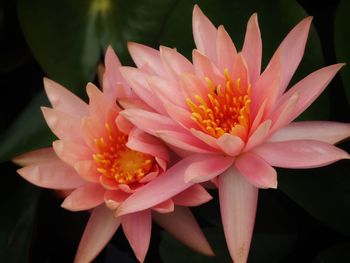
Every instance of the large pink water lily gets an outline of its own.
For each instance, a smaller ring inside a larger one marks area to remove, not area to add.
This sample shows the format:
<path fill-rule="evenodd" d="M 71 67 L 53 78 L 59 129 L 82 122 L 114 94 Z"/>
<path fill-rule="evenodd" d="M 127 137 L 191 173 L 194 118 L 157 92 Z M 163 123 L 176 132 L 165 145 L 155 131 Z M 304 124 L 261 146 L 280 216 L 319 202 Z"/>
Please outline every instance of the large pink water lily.
<path fill-rule="evenodd" d="M 13 161 L 23 166 L 18 172 L 25 179 L 38 186 L 46 188 L 71 191 L 61 206 L 71 211 L 92 210 L 91 215 L 82 238 L 76 255 L 75 262 L 91 262 L 111 238 L 121 224 L 125 234 L 139 261 L 143 262 L 149 246 L 151 232 L 152 218 L 164 228 L 180 240 L 195 250 L 208 255 L 214 254 L 190 211 L 186 206 L 198 205 L 208 201 L 211 197 L 202 186 L 195 185 L 174 194 L 147 209 L 118 217 L 115 211 L 124 201 L 156 178 L 163 177 L 169 160 L 169 152 L 162 141 L 136 128 L 119 114 L 120 110 L 115 101 L 118 96 L 128 98 L 132 96 L 129 88 L 118 74 L 119 60 L 111 49 L 108 49 L 106 59 L 106 73 L 103 81 L 106 88 L 104 94 L 92 84 L 87 84 L 87 92 L 90 100 L 87 104 L 63 87 L 49 79 L 44 80 L 46 92 L 53 108 L 42 108 L 46 122 L 50 128 L 59 139 L 53 143 L 53 147 L 42 149 L 22 155 Z M 166 191 L 167 186 L 161 183 L 155 193 L 155 199 L 158 191 Z M 174 180 L 182 180 L 182 176 L 177 176 Z"/>
<path fill-rule="evenodd" d="M 218 185 L 223 227 L 230 254 L 235 262 L 247 262 L 255 218 L 259 188 L 277 188 L 277 174 L 273 167 L 298 168 L 310 168 L 324 166 L 341 159 L 349 159 L 349 154 L 333 145 L 343 139 L 350 136 L 350 124 L 316 121 L 292 122 L 316 99 L 344 64 L 339 64 L 328 66 L 312 73 L 287 90 L 288 85 L 302 58 L 312 18 L 307 17 L 294 27 L 282 42 L 265 69 L 261 74 L 262 43 L 256 13 L 249 20 L 242 50 L 238 53 L 234 44 L 222 25 L 217 29 L 196 5 L 193 12 L 193 33 L 197 48 L 193 52 L 193 64 L 174 49 L 161 46 L 159 51 L 136 43 L 129 43 L 129 50 L 137 68 L 124 67 L 120 70 L 138 96 L 147 104 L 149 108 L 139 107 L 134 103 L 124 104 L 127 109 L 120 113 L 139 128 L 162 139 L 184 156 L 189 156 L 175 166 L 183 172 L 184 182 L 179 182 L 169 195 L 192 184 L 211 180 Z M 145 209 L 138 203 L 149 196 L 157 186 L 157 179 L 123 203 L 116 212 L 121 215 Z M 168 199 L 167 194 L 161 194 L 159 201 Z M 172 178 L 163 176 L 164 181 Z M 150 201 L 149 206 L 156 203 Z"/>

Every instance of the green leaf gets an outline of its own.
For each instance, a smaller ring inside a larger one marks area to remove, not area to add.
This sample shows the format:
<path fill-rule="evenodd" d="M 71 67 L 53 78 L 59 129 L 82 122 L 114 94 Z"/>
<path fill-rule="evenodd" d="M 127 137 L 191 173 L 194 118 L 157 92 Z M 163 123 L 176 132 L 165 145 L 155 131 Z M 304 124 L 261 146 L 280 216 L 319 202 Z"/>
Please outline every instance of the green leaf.
<path fill-rule="evenodd" d="M 0 216 L 0 262 L 15 263 L 19 263 L 28 262 L 29 251 L 37 203 L 40 191 L 35 187 L 20 179 L 18 175 L 12 174 L 2 175 L 2 184 L 5 185 L 0 193 L 0 204 L 3 211 L 7 211 Z"/>
<path fill-rule="evenodd" d="M 68 0 L 56 1 L 34 0 L 20 0 L 18 6 L 18 13 L 23 31 L 36 59 L 50 77 L 75 91 L 81 91 L 88 81 L 92 81 L 96 72 L 96 67 L 108 44 L 112 44 L 120 57 L 126 60 L 128 56 L 126 50 L 126 41 L 138 41 L 150 44 L 156 45 L 158 36 L 162 30 L 162 25 L 170 9 L 175 2 L 174 0 L 140 1 L 82 0 L 72 1 Z"/>
<path fill-rule="evenodd" d="M 50 105 L 43 91 L 35 97 L 18 118 L 17 121 L 10 126 L 7 131 L 0 135 L 0 162 L 6 161 L 12 157 L 22 153 L 42 147 L 49 146 L 54 138 L 54 136 L 47 126 L 40 110 L 40 106 Z"/>
<path fill-rule="evenodd" d="M 346 0 L 342 0 L 339 4 L 336 13 L 334 33 L 335 31 L 335 48 L 337 59 L 340 62 L 349 63 L 350 59 L 350 51 L 349 47 L 350 37 L 350 27 L 349 18 L 350 2 Z M 349 64 L 341 70 L 341 76 L 343 80 L 345 90 L 347 97 L 349 103 L 350 101 L 350 68 Z"/>
<path fill-rule="evenodd" d="M 316 263 L 348 263 L 350 258 L 350 243 L 345 243 L 341 244 L 338 244 L 327 249 L 321 252 L 316 258 L 313 262 Z"/>
<path fill-rule="evenodd" d="M 207 0 L 180 0 L 170 15 L 166 25 L 160 42 L 167 46 L 174 47 L 189 58 L 194 47 L 194 43 L 192 33 L 192 14 L 193 6 L 196 2 L 202 10 L 216 26 L 223 24 L 233 40 L 238 50 L 241 49 L 246 28 L 246 24 L 251 14 L 257 12 L 258 14 L 263 43 L 263 65 L 266 65 L 281 41 L 293 27 L 307 15 L 300 5 L 296 1 L 290 0 L 284 0 L 262 1 L 257 0 L 249 1 L 240 0 L 236 1 L 224 0 L 213 1 Z M 318 36 L 314 28 L 312 28 L 308 40 L 308 42 L 303 60 L 294 77 L 292 83 L 300 80 L 308 74 L 324 65 L 321 46 Z M 302 116 L 301 119 L 327 119 L 329 115 L 329 100 L 325 92 Z M 213 39 L 207 41 L 216 41 Z"/>
<path fill-rule="evenodd" d="M 290 170 L 284 169 L 279 171 L 279 188 L 298 204 L 314 217 L 330 226 L 334 229 L 341 233 L 350 236 L 350 196 L 349 187 L 350 183 L 349 170 L 349 162 L 345 161 L 341 161 L 332 165 L 322 168 L 303 170 Z"/>

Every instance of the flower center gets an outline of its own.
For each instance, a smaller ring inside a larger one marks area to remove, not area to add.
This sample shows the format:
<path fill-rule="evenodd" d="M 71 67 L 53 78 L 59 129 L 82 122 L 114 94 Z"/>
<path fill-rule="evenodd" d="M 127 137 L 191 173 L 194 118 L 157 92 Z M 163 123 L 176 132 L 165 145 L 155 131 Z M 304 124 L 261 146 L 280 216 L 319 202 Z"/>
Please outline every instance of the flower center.
<path fill-rule="evenodd" d="M 94 141 L 97 151 L 93 156 L 93 158 L 98 165 L 97 172 L 110 179 L 114 179 L 121 184 L 128 184 L 140 181 L 151 169 L 154 163 L 154 158 L 150 155 L 129 149 L 126 145 L 128 136 L 118 130 L 116 126 L 112 128 L 115 128 L 113 133 L 110 126 L 107 122 L 105 126 L 107 133 L 107 141 L 104 137 L 96 138 Z"/>
<path fill-rule="evenodd" d="M 225 77 L 225 85 L 214 85 L 209 78 L 205 79 L 208 84 L 209 92 L 206 97 L 196 95 L 193 100 L 189 98 L 185 99 L 192 113 L 192 118 L 200 127 L 204 132 L 216 138 L 217 138 L 226 133 L 237 135 L 241 137 L 244 136 L 242 130 L 247 131 L 249 127 L 249 123 L 251 87 L 249 83 L 247 87 L 241 87 L 241 82 L 239 78 L 234 81 L 231 80 L 228 69 L 225 69 L 224 73 Z"/>

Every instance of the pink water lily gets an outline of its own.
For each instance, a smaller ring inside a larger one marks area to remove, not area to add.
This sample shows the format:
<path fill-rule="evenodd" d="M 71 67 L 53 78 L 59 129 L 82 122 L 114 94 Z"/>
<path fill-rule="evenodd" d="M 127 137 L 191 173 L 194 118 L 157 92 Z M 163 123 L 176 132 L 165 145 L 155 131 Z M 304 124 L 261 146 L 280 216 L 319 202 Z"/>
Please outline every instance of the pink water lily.
<path fill-rule="evenodd" d="M 297 117 L 319 96 L 343 64 L 337 64 L 322 68 L 312 73 L 287 90 L 288 85 L 302 58 L 312 18 L 307 17 L 294 27 L 279 46 L 266 68 L 261 72 L 262 43 L 256 13 L 249 20 L 242 50 L 238 53 L 234 44 L 223 26 L 215 27 L 196 5 L 193 12 L 193 33 L 197 48 L 192 52 L 193 64 L 174 49 L 161 46 L 159 51 L 140 44 L 129 43 L 129 50 L 137 67 L 122 67 L 121 72 L 137 95 L 147 104 L 148 108 L 131 103 L 124 103 L 126 109 L 121 114 L 139 128 L 162 139 L 186 158 L 174 166 L 183 173 L 183 182 L 178 182 L 169 195 L 182 190 L 190 185 L 211 180 L 218 185 L 222 220 L 228 248 L 234 262 L 247 262 L 255 218 L 259 188 L 277 188 L 277 173 L 273 167 L 298 168 L 313 168 L 327 165 L 341 159 L 349 159 L 349 154 L 332 145 L 350 136 L 350 124 L 317 121 L 291 122 Z M 120 215 L 135 212 L 167 199 L 168 195 L 163 193 L 157 201 L 150 199 L 149 203 L 140 204 L 140 200 L 147 199 L 158 185 L 158 178 L 124 202 L 116 212 Z M 164 184 L 173 177 L 163 177 Z"/>
<path fill-rule="evenodd" d="M 169 163 L 169 150 L 160 140 L 136 128 L 119 113 L 121 109 L 116 104 L 116 98 L 132 98 L 130 88 L 124 83 L 118 72 L 120 63 L 113 51 L 109 47 L 106 57 L 106 72 L 103 80 L 105 87 L 104 93 L 92 84 L 87 84 L 88 104 L 63 87 L 49 79 L 44 80 L 46 92 L 53 108 L 42 108 L 45 119 L 49 127 L 59 139 L 53 142 L 53 147 L 42 149 L 19 156 L 13 161 L 25 167 L 18 170 L 19 174 L 28 181 L 38 186 L 58 190 L 70 190 L 70 194 L 65 198 L 62 207 L 71 211 L 92 210 L 91 215 L 86 227 L 76 255 L 75 262 L 91 262 L 109 241 L 121 224 L 125 234 L 139 261 L 143 262 L 149 246 L 151 232 L 152 218 L 159 224 L 177 238 L 195 250 L 208 255 L 213 255 L 212 251 L 196 221 L 187 206 L 198 205 L 208 201 L 211 197 L 204 188 L 198 185 L 191 186 L 144 210 L 121 216 L 116 215 L 115 210 L 126 200 L 156 178 L 163 177 Z M 166 191 L 166 185 L 159 184 L 159 191 Z M 182 180 L 179 175 L 175 180 Z"/>

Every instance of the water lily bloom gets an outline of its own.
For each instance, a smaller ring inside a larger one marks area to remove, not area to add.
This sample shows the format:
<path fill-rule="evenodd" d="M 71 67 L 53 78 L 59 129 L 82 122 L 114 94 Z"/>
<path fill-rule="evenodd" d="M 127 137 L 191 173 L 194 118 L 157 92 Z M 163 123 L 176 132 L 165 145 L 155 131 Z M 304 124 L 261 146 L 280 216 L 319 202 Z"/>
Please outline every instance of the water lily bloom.
<path fill-rule="evenodd" d="M 350 136 L 350 125 L 343 123 L 316 121 L 291 122 L 297 117 L 319 96 L 343 64 L 336 64 L 322 68 L 312 73 L 287 90 L 288 85 L 302 58 L 312 18 L 307 17 L 294 27 L 281 43 L 265 69 L 261 72 L 262 43 L 256 13 L 249 18 L 242 50 L 238 52 L 234 44 L 223 26 L 215 27 L 196 5 L 193 12 L 193 31 L 196 48 L 192 53 L 193 64 L 174 49 L 161 46 L 159 51 L 137 43 L 129 43 L 129 50 L 137 67 L 122 67 L 121 72 L 137 95 L 148 105 L 149 110 L 132 105 L 120 113 L 137 127 L 162 139 L 185 157 L 184 161 L 180 161 L 176 166 L 180 169 L 181 165 L 187 166 L 182 169 L 184 179 L 170 195 L 194 184 L 211 180 L 218 186 L 222 221 L 225 235 L 230 254 L 234 262 L 247 262 L 255 218 L 259 188 L 277 188 L 277 175 L 274 167 L 295 168 L 311 168 L 324 166 L 341 159 L 349 159 L 349 154 L 332 145 Z M 119 215 L 134 212 L 145 208 L 138 203 L 150 194 L 157 185 L 152 183 L 121 204 L 117 211 Z M 158 201 L 167 199 L 167 195 L 163 195 Z M 171 177 L 163 177 L 165 181 Z M 154 201 L 147 205 L 155 205 Z"/>
<path fill-rule="evenodd" d="M 49 79 L 44 80 L 46 92 L 53 108 L 42 108 L 45 119 L 49 127 L 59 139 L 53 142 L 53 147 L 42 149 L 22 155 L 13 161 L 23 166 L 18 172 L 25 179 L 38 186 L 58 190 L 70 190 L 68 195 L 64 200 L 62 207 L 71 211 L 92 210 L 91 215 L 86 227 L 76 255 L 75 262 L 91 262 L 109 241 L 117 229 L 121 225 L 126 236 L 139 261 L 143 262 L 149 245 L 151 232 L 152 218 L 164 228 L 180 240 L 195 250 L 208 255 L 213 253 L 202 232 L 190 211 L 186 206 L 198 205 L 208 201 L 211 197 L 202 186 L 195 185 L 166 199 L 147 209 L 118 217 L 115 211 L 124 201 L 144 187 L 155 178 L 163 177 L 169 162 L 169 152 L 167 147 L 158 139 L 136 128 L 122 116 L 116 102 L 117 97 L 131 97 L 129 87 L 123 83 L 123 79 L 118 75 L 120 63 L 113 51 L 108 49 L 106 57 L 106 73 L 103 81 L 106 88 L 103 94 L 94 84 L 87 84 L 88 104 L 63 87 Z M 161 191 L 166 191 L 166 185 L 160 184 Z"/>

